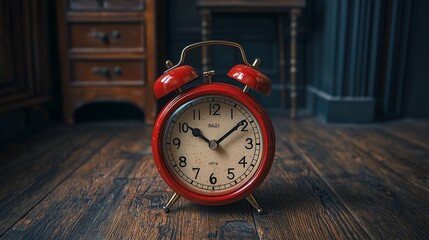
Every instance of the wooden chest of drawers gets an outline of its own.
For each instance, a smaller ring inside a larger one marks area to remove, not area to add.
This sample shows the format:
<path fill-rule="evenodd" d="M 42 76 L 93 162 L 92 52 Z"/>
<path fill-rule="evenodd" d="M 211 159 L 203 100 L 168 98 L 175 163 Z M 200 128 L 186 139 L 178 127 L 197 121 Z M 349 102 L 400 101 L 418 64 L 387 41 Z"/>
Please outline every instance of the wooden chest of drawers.
<path fill-rule="evenodd" d="M 158 66 L 156 18 L 156 0 L 57 0 L 59 46 L 63 92 L 64 118 L 67 123 L 74 123 L 74 111 L 83 105 L 94 102 L 104 102 L 119 101 L 133 104 L 143 111 L 146 123 L 153 123 L 156 112 L 156 102 L 152 91 L 153 83 L 156 78 Z"/>

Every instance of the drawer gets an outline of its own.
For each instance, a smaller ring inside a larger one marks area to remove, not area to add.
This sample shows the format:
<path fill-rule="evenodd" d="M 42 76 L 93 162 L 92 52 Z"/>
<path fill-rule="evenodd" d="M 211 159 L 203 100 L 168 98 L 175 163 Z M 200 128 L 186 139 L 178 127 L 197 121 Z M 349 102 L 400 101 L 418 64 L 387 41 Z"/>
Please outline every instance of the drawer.
<path fill-rule="evenodd" d="M 145 68 L 145 62 L 142 60 L 75 60 L 71 62 L 71 77 L 72 85 L 92 85 L 90 84 L 99 85 L 144 85 L 146 81 Z"/>
<path fill-rule="evenodd" d="M 70 48 L 96 48 L 101 49 L 124 48 L 138 48 L 143 49 L 144 43 L 144 24 L 139 22 L 123 23 L 114 23 L 109 22 L 105 23 L 74 23 L 70 24 Z"/>
<path fill-rule="evenodd" d="M 104 0 L 104 9 L 109 10 L 141 10 L 144 8 L 143 1 L 144 0 Z"/>
<path fill-rule="evenodd" d="M 95 10 L 100 9 L 102 2 L 99 0 L 69 0 L 69 8 L 72 10 Z"/>

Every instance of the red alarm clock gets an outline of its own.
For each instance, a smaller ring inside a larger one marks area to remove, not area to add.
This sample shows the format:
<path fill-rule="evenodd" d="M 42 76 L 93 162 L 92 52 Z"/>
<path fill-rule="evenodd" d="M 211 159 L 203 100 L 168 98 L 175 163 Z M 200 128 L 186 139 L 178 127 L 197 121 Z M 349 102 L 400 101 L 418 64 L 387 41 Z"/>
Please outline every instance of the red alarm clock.
<path fill-rule="evenodd" d="M 168 70 L 155 81 L 154 88 L 155 97 L 159 99 L 174 91 L 178 94 L 167 103 L 158 116 L 154 126 L 152 141 L 153 154 L 158 171 L 166 183 L 175 192 L 163 209 L 167 212 L 174 203 L 180 196 L 198 204 L 209 205 L 223 205 L 246 198 L 260 214 L 262 209 L 256 201 L 252 194 L 267 176 L 273 161 L 275 149 L 275 136 L 270 118 L 261 106 L 248 94 L 249 88 L 268 96 L 271 90 L 271 80 L 257 68 L 261 60 L 256 59 L 252 65 L 248 62 L 243 48 L 237 43 L 225 41 L 206 41 L 189 45 L 183 49 L 179 63 L 173 66 L 170 60 L 166 62 Z M 243 60 L 243 64 L 236 65 L 228 73 L 229 77 L 243 84 L 243 89 L 229 84 L 212 82 L 214 71 L 205 71 L 204 76 L 208 78 L 208 83 L 203 84 L 183 90 L 184 86 L 198 78 L 198 73 L 193 67 L 183 64 L 187 53 L 190 49 L 209 45 L 220 45 L 231 46 L 239 49 Z"/>

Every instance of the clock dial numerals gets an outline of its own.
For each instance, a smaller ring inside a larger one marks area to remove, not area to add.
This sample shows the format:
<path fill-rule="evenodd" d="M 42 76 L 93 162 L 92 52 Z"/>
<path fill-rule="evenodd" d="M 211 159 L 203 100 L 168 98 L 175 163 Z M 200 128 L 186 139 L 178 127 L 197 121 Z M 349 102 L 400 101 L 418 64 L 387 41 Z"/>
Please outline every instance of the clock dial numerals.
<path fill-rule="evenodd" d="M 210 114 L 211 115 L 218 115 L 219 117 L 220 113 L 219 112 L 220 108 L 220 104 L 216 103 L 212 104 L 209 104 Z"/>
<path fill-rule="evenodd" d="M 187 161 L 186 157 L 182 156 L 180 157 L 179 158 L 179 166 L 182 167 L 186 167 L 187 164 L 186 159 Z"/>
<path fill-rule="evenodd" d="M 247 127 L 248 125 L 247 121 L 245 121 L 242 128 L 241 129 L 242 132 L 248 131 Z"/>
<path fill-rule="evenodd" d="M 261 163 L 263 142 L 261 135 L 261 128 L 251 111 L 235 100 L 222 96 L 206 96 L 189 101 L 175 111 L 167 122 L 164 133 L 163 141 L 170 144 L 164 144 L 164 157 L 172 175 L 185 187 L 194 191 L 209 195 L 224 194 L 240 188 L 256 173 Z"/>
<path fill-rule="evenodd" d="M 228 173 L 227 177 L 229 180 L 233 180 L 235 178 L 235 174 L 234 174 L 233 170 L 236 170 L 233 168 L 228 168 Z"/>
<path fill-rule="evenodd" d="M 192 110 L 193 114 L 193 120 L 201 120 L 201 110 L 197 109 L 194 109 Z"/>
<path fill-rule="evenodd" d="M 252 149 L 253 147 L 253 139 L 251 138 L 246 138 L 246 143 L 245 148 L 248 149 Z"/>
<path fill-rule="evenodd" d="M 181 142 L 179 138 L 174 138 L 173 140 L 173 144 L 176 145 L 177 149 L 179 149 L 181 145 Z"/>
<path fill-rule="evenodd" d="M 217 179 L 214 175 L 214 173 L 212 173 L 209 178 L 210 183 L 213 185 L 215 185 L 217 183 Z"/>
<path fill-rule="evenodd" d="M 189 129 L 189 127 L 188 123 L 184 122 L 184 123 L 179 122 L 178 125 L 178 129 L 179 133 L 187 133 Z"/>
<path fill-rule="evenodd" d="M 247 157 L 243 156 L 238 163 L 239 165 L 240 163 L 243 167 L 244 169 L 246 167 L 247 161 L 246 163 L 246 158 Z"/>
<path fill-rule="evenodd" d="M 198 173 L 199 175 L 200 168 L 192 168 L 192 170 L 196 172 L 195 175 L 195 179 L 199 178 L 198 177 Z"/>

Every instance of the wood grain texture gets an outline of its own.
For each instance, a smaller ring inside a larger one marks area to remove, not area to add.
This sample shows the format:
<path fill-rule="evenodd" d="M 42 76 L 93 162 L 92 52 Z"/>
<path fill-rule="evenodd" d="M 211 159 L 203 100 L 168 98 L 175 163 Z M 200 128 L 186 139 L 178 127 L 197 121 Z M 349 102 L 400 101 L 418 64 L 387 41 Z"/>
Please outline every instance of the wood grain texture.
<path fill-rule="evenodd" d="M 262 239 L 281 239 L 285 238 L 298 239 L 367 239 L 371 236 L 362 228 L 357 220 L 333 191 L 329 187 L 312 167 L 300 156 L 295 151 L 290 143 L 291 140 L 289 132 L 277 127 L 276 132 L 282 134 L 277 137 L 277 149 L 275 162 L 268 178 L 256 193 L 257 197 L 268 213 L 260 216 L 255 217 L 258 228 Z"/>
<path fill-rule="evenodd" d="M 55 126 L 43 134 L 39 134 L 19 143 L 9 152 L 0 153 L 0 156 L 11 156 L 0 169 L 0 238 L 5 239 L 393 239 L 427 239 L 429 235 L 429 207 L 427 201 L 429 194 L 426 187 L 428 149 L 422 141 L 427 135 L 419 135 L 418 129 L 429 129 L 426 121 L 406 120 L 393 123 L 366 125 L 325 125 L 313 119 L 304 119 L 297 121 L 286 120 L 286 114 L 272 114 L 277 140 L 275 160 L 271 171 L 264 183 L 253 194 L 266 212 L 260 215 L 244 200 L 223 206 L 210 207 L 195 204 L 181 198 L 172 208 L 171 213 L 164 213 L 162 208 L 172 194 L 157 172 L 151 151 L 151 126 L 136 122 L 91 123 L 72 126 Z M 15 152 L 27 147 L 29 151 L 20 153 Z"/>
<path fill-rule="evenodd" d="M 424 124 L 424 122 L 413 120 L 409 120 L 395 121 L 381 126 L 381 129 L 402 138 L 411 143 L 422 146 L 423 148 L 428 149 L 429 147 L 429 124 Z"/>
<path fill-rule="evenodd" d="M 381 148 L 382 142 L 394 141 L 387 137 L 383 140 L 379 139 L 377 132 L 370 126 L 331 126 L 321 127 L 318 123 L 308 120 L 291 124 L 287 126 L 291 133 L 294 149 L 317 169 L 353 213 L 361 224 L 373 237 L 377 236 L 383 238 L 401 238 L 424 239 L 428 237 L 429 208 L 427 201 L 429 196 L 428 191 L 413 183 L 407 177 L 407 173 L 410 174 L 409 178 L 414 178 L 407 165 L 408 159 L 402 159 L 390 153 L 401 146 L 404 142 L 383 146 L 386 148 Z M 403 174 L 397 173 L 400 169 L 404 170 Z M 413 151 L 407 151 L 410 155 L 414 155 Z M 365 138 L 360 135 L 368 134 Z M 378 145 L 377 150 L 373 147 Z M 391 164 L 395 164 L 394 168 Z"/>
<path fill-rule="evenodd" d="M 97 231 L 90 223 L 95 220 L 103 222 L 110 211 L 110 208 L 104 208 L 105 204 L 120 196 L 119 191 L 126 180 L 119 178 L 110 178 L 111 172 L 119 172 L 128 171 L 133 165 L 126 166 L 129 168 L 120 166 L 122 162 L 120 158 L 120 154 L 127 154 L 126 148 L 121 145 L 123 133 L 115 133 L 115 127 L 110 125 L 109 130 L 103 132 L 116 136 L 114 140 L 109 141 L 110 137 L 104 135 L 99 132 L 98 135 L 104 142 L 105 146 L 100 149 L 91 144 L 87 146 L 92 150 L 92 154 L 85 164 L 81 164 L 70 177 L 61 184 L 61 186 L 54 189 L 49 196 L 44 199 L 22 219 L 17 224 L 18 228 L 13 228 L 18 231 L 11 231 L 9 236 L 12 238 L 43 238 L 43 236 L 49 236 L 52 238 L 66 238 L 73 234 L 77 237 L 86 232 L 88 227 Z M 105 211 L 96 211 L 97 208 L 107 210 Z M 55 227 L 62 223 L 64 225 L 60 228 Z M 77 233 L 73 232 L 73 229 L 79 229 Z M 43 231 L 40 226 L 47 226 Z M 32 230 L 34 231 L 26 231 L 26 229 Z"/>
<path fill-rule="evenodd" d="M 0 179 L 0 215 L 5 217 L 5 221 L 0 222 L 0 233 L 2 233 L 20 219 L 41 200 L 50 192 L 58 186 L 65 179 L 79 166 L 86 161 L 103 142 L 106 141 L 106 135 L 94 129 L 88 131 L 84 128 L 69 132 L 74 134 L 64 134 L 60 135 L 56 138 L 52 136 L 54 140 L 53 144 L 47 145 L 48 151 L 43 148 L 37 148 L 34 155 L 31 153 L 23 153 L 20 157 L 15 159 L 2 167 L 2 173 Z"/>
<path fill-rule="evenodd" d="M 427 150 L 423 147 L 421 147 L 390 133 L 376 129 L 367 129 L 365 132 L 358 128 L 345 128 L 338 131 L 338 135 L 344 137 L 353 136 L 350 142 L 354 144 L 359 149 L 366 152 L 368 156 L 374 160 L 370 163 L 374 164 L 374 169 L 380 168 L 383 170 L 393 178 L 399 178 L 405 182 L 410 182 L 417 186 L 429 191 L 428 187 L 429 157 Z"/>

